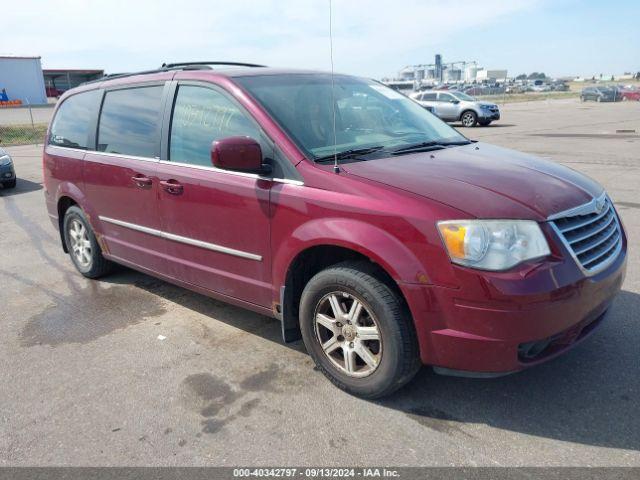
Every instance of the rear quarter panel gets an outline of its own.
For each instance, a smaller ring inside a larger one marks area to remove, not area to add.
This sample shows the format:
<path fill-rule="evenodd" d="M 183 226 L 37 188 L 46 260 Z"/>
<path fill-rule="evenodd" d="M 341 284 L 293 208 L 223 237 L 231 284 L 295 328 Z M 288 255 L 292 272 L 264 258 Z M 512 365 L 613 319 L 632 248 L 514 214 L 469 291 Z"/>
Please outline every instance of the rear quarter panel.
<path fill-rule="evenodd" d="M 87 208 L 83 190 L 82 168 L 85 152 L 80 150 L 62 148 L 49 145 L 45 145 L 43 153 L 43 172 L 46 204 L 48 213 L 54 225 L 58 228 L 58 211 L 57 206 L 61 197 L 70 197 L 83 208 Z"/>

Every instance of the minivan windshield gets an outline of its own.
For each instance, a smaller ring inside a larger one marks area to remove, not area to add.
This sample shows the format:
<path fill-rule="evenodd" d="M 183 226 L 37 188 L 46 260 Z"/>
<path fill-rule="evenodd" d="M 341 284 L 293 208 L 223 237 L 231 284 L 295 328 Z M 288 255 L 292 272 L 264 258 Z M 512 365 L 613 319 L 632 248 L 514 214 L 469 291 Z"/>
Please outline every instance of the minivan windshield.
<path fill-rule="evenodd" d="M 371 80 L 337 74 L 333 80 L 333 93 L 331 74 L 280 74 L 275 75 L 254 75 L 235 78 L 269 113 L 307 155 L 316 160 L 323 159 L 334 153 L 334 105 L 335 109 L 335 149 L 338 154 L 352 153 L 367 154 L 374 152 L 399 151 L 423 144 L 454 145 L 469 143 L 466 138 L 415 102 L 394 90 Z"/>

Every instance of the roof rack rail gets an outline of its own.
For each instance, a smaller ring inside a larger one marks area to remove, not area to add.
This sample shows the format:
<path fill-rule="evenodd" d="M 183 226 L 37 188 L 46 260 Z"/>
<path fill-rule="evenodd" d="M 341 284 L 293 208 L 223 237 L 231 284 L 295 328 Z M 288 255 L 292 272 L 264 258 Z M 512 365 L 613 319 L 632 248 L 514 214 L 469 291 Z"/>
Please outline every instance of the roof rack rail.
<path fill-rule="evenodd" d="M 142 75 L 177 70 L 207 70 L 211 69 L 211 65 L 237 66 L 252 67 L 266 67 L 262 65 L 238 62 L 190 62 L 163 64 L 159 69 L 117 74 L 107 74 L 100 78 L 82 83 L 82 85 L 90 84 L 108 80 L 130 77 L 137 75 Z"/>
<path fill-rule="evenodd" d="M 178 70 L 207 70 L 211 68 L 205 65 L 186 65 L 183 67 L 162 67 L 158 69 L 124 73 L 112 74 L 107 74 L 97 79 L 88 81 L 81 84 L 84 85 L 95 83 L 103 81 L 116 79 L 129 77 L 138 75 L 142 75 L 156 73 L 161 73 L 169 71 Z"/>
<path fill-rule="evenodd" d="M 231 66 L 252 67 L 256 67 L 261 68 L 267 66 L 263 65 L 250 63 L 238 62 L 212 61 L 198 61 L 196 62 L 168 63 L 170 64 L 165 63 L 161 66 L 164 68 L 175 68 L 179 67 L 200 66 L 207 66 L 211 65 L 222 66 Z"/>

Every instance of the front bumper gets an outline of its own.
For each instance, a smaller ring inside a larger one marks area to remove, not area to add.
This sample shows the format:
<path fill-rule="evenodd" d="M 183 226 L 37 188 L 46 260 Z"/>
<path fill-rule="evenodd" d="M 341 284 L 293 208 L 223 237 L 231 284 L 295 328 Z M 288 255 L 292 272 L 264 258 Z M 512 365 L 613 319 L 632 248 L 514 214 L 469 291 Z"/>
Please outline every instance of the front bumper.
<path fill-rule="evenodd" d="M 623 248 L 616 260 L 605 270 L 591 277 L 585 277 L 572 259 L 553 259 L 541 264 L 522 265 L 517 271 L 497 273 L 481 272 L 455 267 L 461 288 L 454 288 L 429 285 L 402 285 L 417 327 L 422 363 L 438 367 L 437 371 L 466 376 L 492 376 L 515 372 L 558 356 L 584 339 L 601 323 L 609 306 L 620 289 L 626 272 L 626 239 L 623 239 Z"/>
<path fill-rule="evenodd" d="M 490 121 L 499 120 L 500 118 L 500 113 L 497 109 L 495 110 L 487 110 L 481 109 L 479 113 L 479 119 L 486 120 L 492 120 Z"/>
<path fill-rule="evenodd" d="M 12 163 L 11 165 L 6 165 L 0 166 L 0 182 L 9 181 L 10 181 L 16 178 L 15 175 L 15 171 Z"/>

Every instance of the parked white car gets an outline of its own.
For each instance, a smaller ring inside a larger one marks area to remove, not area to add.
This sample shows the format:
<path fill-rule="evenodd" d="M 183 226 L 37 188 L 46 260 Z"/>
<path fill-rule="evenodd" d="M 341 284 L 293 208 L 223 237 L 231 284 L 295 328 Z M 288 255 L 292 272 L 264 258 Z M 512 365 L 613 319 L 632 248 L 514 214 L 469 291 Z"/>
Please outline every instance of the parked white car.
<path fill-rule="evenodd" d="M 480 101 L 471 96 L 459 91 L 425 91 L 412 94 L 411 98 L 446 122 L 454 122 L 459 121 L 466 127 L 472 127 L 478 125 L 487 126 L 493 121 L 500 119 L 500 113 L 497 105 L 490 102 Z"/>

